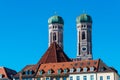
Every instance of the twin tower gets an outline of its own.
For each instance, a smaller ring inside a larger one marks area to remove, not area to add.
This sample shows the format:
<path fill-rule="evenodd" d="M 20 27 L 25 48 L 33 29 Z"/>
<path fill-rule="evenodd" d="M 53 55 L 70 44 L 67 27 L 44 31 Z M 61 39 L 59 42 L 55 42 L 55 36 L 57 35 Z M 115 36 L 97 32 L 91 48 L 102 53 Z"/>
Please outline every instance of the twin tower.
<path fill-rule="evenodd" d="M 83 14 L 79 16 L 76 18 L 77 37 L 77 59 L 82 60 L 88 60 L 92 59 L 92 19 L 89 15 L 85 14 Z M 54 16 L 53 16 L 48 19 L 49 33 L 49 45 L 48 43 L 49 47 L 51 43 L 56 42 L 63 50 L 63 30 L 64 22 L 62 18 L 62 17 L 56 15 Z"/>

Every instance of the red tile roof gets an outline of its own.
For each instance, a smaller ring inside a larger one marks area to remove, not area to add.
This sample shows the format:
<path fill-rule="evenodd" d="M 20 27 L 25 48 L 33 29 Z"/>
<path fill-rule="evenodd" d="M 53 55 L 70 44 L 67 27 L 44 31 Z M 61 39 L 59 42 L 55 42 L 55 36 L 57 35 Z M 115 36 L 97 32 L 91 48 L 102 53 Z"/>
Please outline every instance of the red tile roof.
<path fill-rule="evenodd" d="M 0 67 L 0 74 L 1 74 L 3 79 L 11 79 L 13 75 L 15 75 L 17 72 L 13 70 L 9 69 L 5 67 Z"/>
<path fill-rule="evenodd" d="M 51 75 L 53 76 L 58 75 L 58 69 L 60 69 L 62 71 L 60 75 L 59 73 L 59 77 L 61 75 L 67 75 L 63 73 L 64 69 L 67 69 L 68 70 L 67 74 L 69 74 L 78 73 L 77 70 L 79 68 L 82 70 L 79 73 L 83 73 L 86 71 L 84 71 L 87 67 L 87 69 L 86 73 L 91 72 L 99 72 L 103 71 L 101 72 L 111 71 L 113 72 L 114 70 L 105 65 L 100 59 L 98 60 L 89 60 L 71 61 L 63 51 L 59 45 L 54 42 L 55 43 L 52 43 L 46 52 L 40 60 L 36 65 L 27 65 L 24 69 L 14 76 L 14 77 L 19 78 L 21 73 L 22 75 L 21 74 L 22 78 L 25 77 L 31 77 L 46 76 L 51 76 Z M 27 74 L 26 76 L 26 73 L 25 75 L 26 71 L 31 71 L 31 70 L 33 71 L 32 74 Z M 74 71 L 75 72 L 70 73 L 70 71 L 73 67 Z M 50 74 L 48 74 L 49 69 L 50 70 L 52 70 L 52 73 Z M 42 69 L 43 74 L 41 75 L 40 76 L 40 72 Z M 92 71 L 89 70 L 92 68 L 94 68 L 94 70 Z"/>
<path fill-rule="evenodd" d="M 79 72 L 83 73 L 83 69 L 86 68 L 88 68 L 87 72 L 91 72 L 90 70 L 90 67 L 94 67 L 94 71 L 91 71 L 93 72 L 97 72 L 99 67 L 99 60 L 80 60 L 82 61 L 70 62 L 65 62 L 55 63 L 51 63 L 41 64 L 38 70 L 37 75 L 41 75 L 38 73 L 42 70 L 43 70 L 45 74 L 42 75 L 46 75 L 48 71 L 48 70 L 52 69 L 53 71 L 52 75 L 53 74 L 58 74 L 58 70 L 61 69 L 62 71 L 61 75 L 63 73 L 64 69 L 68 69 L 68 73 L 70 73 L 70 69 L 72 69 L 73 67 L 74 71 L 73 73 L 76 73 L 76 69 L 79 68 L 82 70 Z"/>
<path fill-rule="evenodd" d="M 51 63 L 64 62 L 68 62 L 72 60 L 68 58 L 68 57 L 64 52 L 60 46 L 59 48 L 59 45 L 57 43 L 53 42 L 50 46 L 46 52 L 43 56 L 38 63 L 39 64 L 47 63 Z"/>

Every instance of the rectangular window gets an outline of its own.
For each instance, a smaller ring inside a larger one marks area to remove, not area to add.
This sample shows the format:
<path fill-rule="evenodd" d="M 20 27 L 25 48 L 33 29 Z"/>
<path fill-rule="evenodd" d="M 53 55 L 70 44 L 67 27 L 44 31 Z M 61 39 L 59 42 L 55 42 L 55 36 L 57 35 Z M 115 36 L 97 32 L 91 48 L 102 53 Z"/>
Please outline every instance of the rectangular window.
<path fill-rule="evenodd" d="M 94 71 L 94 67 L 90 67 L 90 71 Z"/>
<path fill-rule="evenodd" d="M 87 72 L 87 68 L 83 68 L 83 72 Z"/>
<path fill-rule="evenodd" d="M 103 80 L 103 76 L 100 76 L 100 80 Z"/>
<path fill-rule="evenodd" d="M 83 80 L 87 80 L 87 76 L 83 76 Z"/>
<path fill-rule="evenodd" d="M 80 80 L 80 76 L 76 76 L 76 80 Z"/>
<path fill-rule="evenodd" d="M 56 80 L 60 80 L 59 76 L 58 78 L 57 76 Z"/>
<path fill-rule="evenodd" d="M 107 80 L 110 80 L 110 76 L 107 76 Z"/>
<path fill-rule="evenodd" d="M 61 74 L 61 70 L 59 68 L 58 73 L 59 74 Z"/>
<path fill-rule="evenodd" d="M 31 70 L 30 69 L 29 74 L 32 75 L 33 71 Z"/>
<path fill-rule="evenodd" d="M 74 71 L 74 69 L 72 67 L 70 70 L 70 73 L 73 73 Z"/>
<path fill-rule="evenodd" d="M 67 77 L 63 77 L 63 80 L 67 80 Z"/>
<path fill-rule="evenodd" d="M 40 78 L 37 78 L 37 80 L 40 80 Z"/>
<path fill-rule="evenodd" d="M 73 78 L 74 77 L 70 76 L 70 80 L 73 80 Z"/>
<path fill-rule="evenodd" d="M 26 69 L 25 74 L 28 75 L 29 73 L 28 69 L 27 71 Z"/>
<path fill-rule="evenodd" d="M 46 78 L 46 80 L 50 80 L 50 78 Z"/>
<path fill-rule="evenodd" d="M 80 72 L 81 69 L 79 68 L 77 68 L 77 72 Z"/>
<path fill-rule="evenodd" d="M 94 80 L 94 75 L 91 75 L 90 78 L 90 80 Z"/>
<path fill-rule="evenodd" d="M 0 78 L 2 78 L 2 74 L 0 74 Z"/>
<path fill-rule="evenodd" d="M 64 73 L 67 73 L 67 69 L 64 69 Z"/>
<path fill-rule="evenodd" d="M 51 70 L 48 70 L 48 74 L 51 74 Z"/>
<path fill-rule="evenodd" d="M 43 71 L 41 70 L 39 74 L 42 75 Z"/>

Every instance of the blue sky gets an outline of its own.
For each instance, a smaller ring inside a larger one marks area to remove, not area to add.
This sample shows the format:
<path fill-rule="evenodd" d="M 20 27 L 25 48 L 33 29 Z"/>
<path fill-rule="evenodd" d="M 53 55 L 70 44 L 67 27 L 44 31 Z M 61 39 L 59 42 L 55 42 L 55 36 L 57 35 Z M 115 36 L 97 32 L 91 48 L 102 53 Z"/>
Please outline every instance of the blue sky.
<path fill-rule="evenodd" d="M 76 27 L 76 17 L 83 13 L 83 11 L 91 16 L 93 21 L 92 32 L 93 51 L 93 55 L 94 59 L 96 59 L 100 58 L 109 66 L 111 66 L 115 68 L 120 72 L 120 61 L 119 63 L 120 57 L 120 6 L 120 0 L 108 0 L 110 1 L 104 0 L 0 0 L 0 66 L 3 66 L 19 71 L 25 66 L 29 64 L 36 64 L 43 54 L 44 54 L 48 47 L 48 18 L 56 14 L 64 18 L 64 50 L 67 55 L 72 58 L 76 58 L 76 48 L 77 50 L 76 43 L 77 36 Z"/>

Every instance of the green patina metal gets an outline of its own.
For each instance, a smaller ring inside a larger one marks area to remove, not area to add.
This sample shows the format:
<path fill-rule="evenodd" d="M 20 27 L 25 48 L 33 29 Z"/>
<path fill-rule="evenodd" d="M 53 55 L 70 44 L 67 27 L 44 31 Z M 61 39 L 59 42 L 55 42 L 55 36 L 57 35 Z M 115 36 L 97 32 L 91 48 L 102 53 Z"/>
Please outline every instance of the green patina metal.
<path fill-rule="evenodd" d="M 87 23 L 92 23 L 92 19 L 89 15 L 85 14 L 81 14 L 83 15 L 78 16 L 76 19 L 77 24 L 80 23 L 89 22 Z"/>
<path fill-rule="evenodd" d="M 48 24 L 53 24 L 57 23 L 62 24 L 64 25 L 64 21 L 63 21 L 62 17 L 56 15 L 51 17 L 48 19 Z"/>

